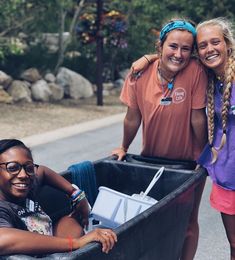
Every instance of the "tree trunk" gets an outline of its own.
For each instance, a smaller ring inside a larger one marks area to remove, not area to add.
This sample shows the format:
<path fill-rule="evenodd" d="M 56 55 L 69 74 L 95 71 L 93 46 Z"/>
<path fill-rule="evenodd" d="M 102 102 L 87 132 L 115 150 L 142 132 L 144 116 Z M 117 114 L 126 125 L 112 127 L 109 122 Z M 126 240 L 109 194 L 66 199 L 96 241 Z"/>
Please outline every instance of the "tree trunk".
<path fill-rule="evenodd" d="M 76 25 L 77 20 L 83 7 L 85 3 L 85 0 L 81 0 L 77 6 L 71 23 L 70 26 L 69 32 L 69 36 L 67 40 L 65 41 L 64 42 L 63 37 L 65 22 L 66 13 L 67 13 L 61 5 L 60 8 L 60 22 L 59 41 L 59 51 L 58 60 L 54 70 L 56 75 L 56 72 L 57 74 L 59 68 L 62 64 L 64 60 L 64 55 L 68 45 L 71 43 L 73 37 L 74 31 L 74 29 Z"/>
<path fill-rule="evenodd" d="M 63 8 L 62 6 L 60 9 L 60 24 L 59 29 L 60 27 L 59 34 L 59 51 L 57 63 L 54 70 L 54 73 L 57 74 L 59 68 L 63 62 L 64 58 L 64 55 L 65 49 L 63 37 L 65 21 L 66 13 Z"/>

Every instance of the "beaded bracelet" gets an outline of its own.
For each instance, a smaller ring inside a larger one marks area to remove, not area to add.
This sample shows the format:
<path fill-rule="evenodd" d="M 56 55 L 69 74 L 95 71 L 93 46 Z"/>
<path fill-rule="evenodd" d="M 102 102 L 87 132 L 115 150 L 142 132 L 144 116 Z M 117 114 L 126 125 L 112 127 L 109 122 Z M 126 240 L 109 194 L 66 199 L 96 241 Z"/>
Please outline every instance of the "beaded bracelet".
<path fill-rule="evenodd" d="M 70 196 L 71 208 L 71 210 L 74 210 L 75 206 L 82 200 L 86 197 L 85 194 L 85 192 L 78 188 L 78 186 L 74 184 L 71 185 L 75 188 L 75 189 Z"/>
<path fill-rule="evenodd" d="M 71 206 L 72 210 L 75 208 L 78 203 L 86 197 L 85 194 L 85 192 L 80 190 L 78 191 L 80 192 L 76 193 L 76 197 L 73 199 L 71 199 Z"/>
<path fill-rule="evenodd" d="M 70 198 L 71 200 L 75 200 L 82 192 L 82 190 L 78 189 L 76 190 L 71 194 Z"/>

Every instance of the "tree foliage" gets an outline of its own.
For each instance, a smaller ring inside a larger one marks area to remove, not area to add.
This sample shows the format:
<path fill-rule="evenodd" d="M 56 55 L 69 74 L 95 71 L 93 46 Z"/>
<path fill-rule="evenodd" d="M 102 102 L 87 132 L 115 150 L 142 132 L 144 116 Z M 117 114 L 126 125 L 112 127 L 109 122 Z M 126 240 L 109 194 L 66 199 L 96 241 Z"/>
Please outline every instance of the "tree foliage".
<path fill-rule="evenodd" d="M 25 67 L 34 65 L 45 69 L 46 65 L 53 69 L 60 64 L 68 66 L 94 81 L 96 56 L 95 53 L 95 41 L 88 44 L 84 44 L 84 37 L 74 29 L 78 29 L 78 25 L 84 15 L 91 15 L 93 20 L 93 36 L 95 40 L 97 31 L 95 30 L 96 16 L 96 0 L 85 0 L 78 16 L 74 21 L 77 6 L 83 1 L 79 0 L 57 0 L 53 1 L 43 0 L 0 0 L 0 7 L 1 12 L 0 21 L 0 58 L 1 68 L 9 68 L 10 61 Z M 155 0 L 103 0 L 104 6 L 104 15 L 110 13 L 116 13 L 120 14 L 115 18 L 110 16 L 103 24 L 104 42 L 104 51 L 105 79 L 115 79 L 118 72 L 123 68 L 129 67 L 133 60 L 148 52 L 153 52 L 155 49 L 155 42 L 164 21 L 174 16 L 181 17 L 188 17 L 197 23 L 203 20 L 214 17 L 223 16 L 235 21 L 235 0 L 196 0 Z M 64 31 L 71 32 L 71 37 L 67 45 L 61 46 L 57 54 L 52 55 L 45 50 L 41 45 L 31 47 L 26 53 L 22 53 L 22 46 L 16 41 L 5 41 L 6 37 L 11 38 L 16 37 L 22 32 L 28 36 L 29 42 L 33 37 L 37 37 L 43 33 L 61 33 Z M 112 27 L 115 22 L 121 27 L 125 23 L 123 33 L 118 35 Z M 80 57 L 67 58 L 66 52 L 80 53 Z M 113 43 L 122 42 L 123 46 Z"/>

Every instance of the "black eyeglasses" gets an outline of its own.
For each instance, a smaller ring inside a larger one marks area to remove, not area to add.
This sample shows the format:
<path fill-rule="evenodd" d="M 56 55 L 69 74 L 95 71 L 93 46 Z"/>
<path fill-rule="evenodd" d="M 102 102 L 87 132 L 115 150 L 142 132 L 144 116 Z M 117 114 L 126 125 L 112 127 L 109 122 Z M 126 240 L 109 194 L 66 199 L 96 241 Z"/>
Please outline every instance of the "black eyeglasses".
<path fill-rule="evenodd" d="M 12 175 L 18 175 L 22 169 L 23 168 L 28 175 L 31 176 L 35 175 L 36 171 L 39 166 L 39 165 L 32 163 L 21 164 L 13 161 L 13 162 L 0 163 L 0 167 L 4 169 L 9 173 Z M 4 164 L 5 168 L 1 167 L 2 164 L 3 166 Z"/>

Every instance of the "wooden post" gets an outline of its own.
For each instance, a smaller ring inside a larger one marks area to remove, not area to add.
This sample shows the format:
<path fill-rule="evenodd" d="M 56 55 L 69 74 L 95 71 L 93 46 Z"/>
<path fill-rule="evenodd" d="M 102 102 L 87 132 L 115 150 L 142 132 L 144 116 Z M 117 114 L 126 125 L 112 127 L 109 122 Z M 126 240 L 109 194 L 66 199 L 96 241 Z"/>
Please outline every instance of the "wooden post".
<path fill-rule="evenodd" d="M 103 10 L 103 0 L 97 0 L 97 27 L 96 46 L 96 54 L 97 58 L 96 75 L 97 95 L 97 105 L 99 106 L 103 106 L 103 82 L 102 78 L 103 68 L 103 37 L 102 33 L 101 22 Z"/>

